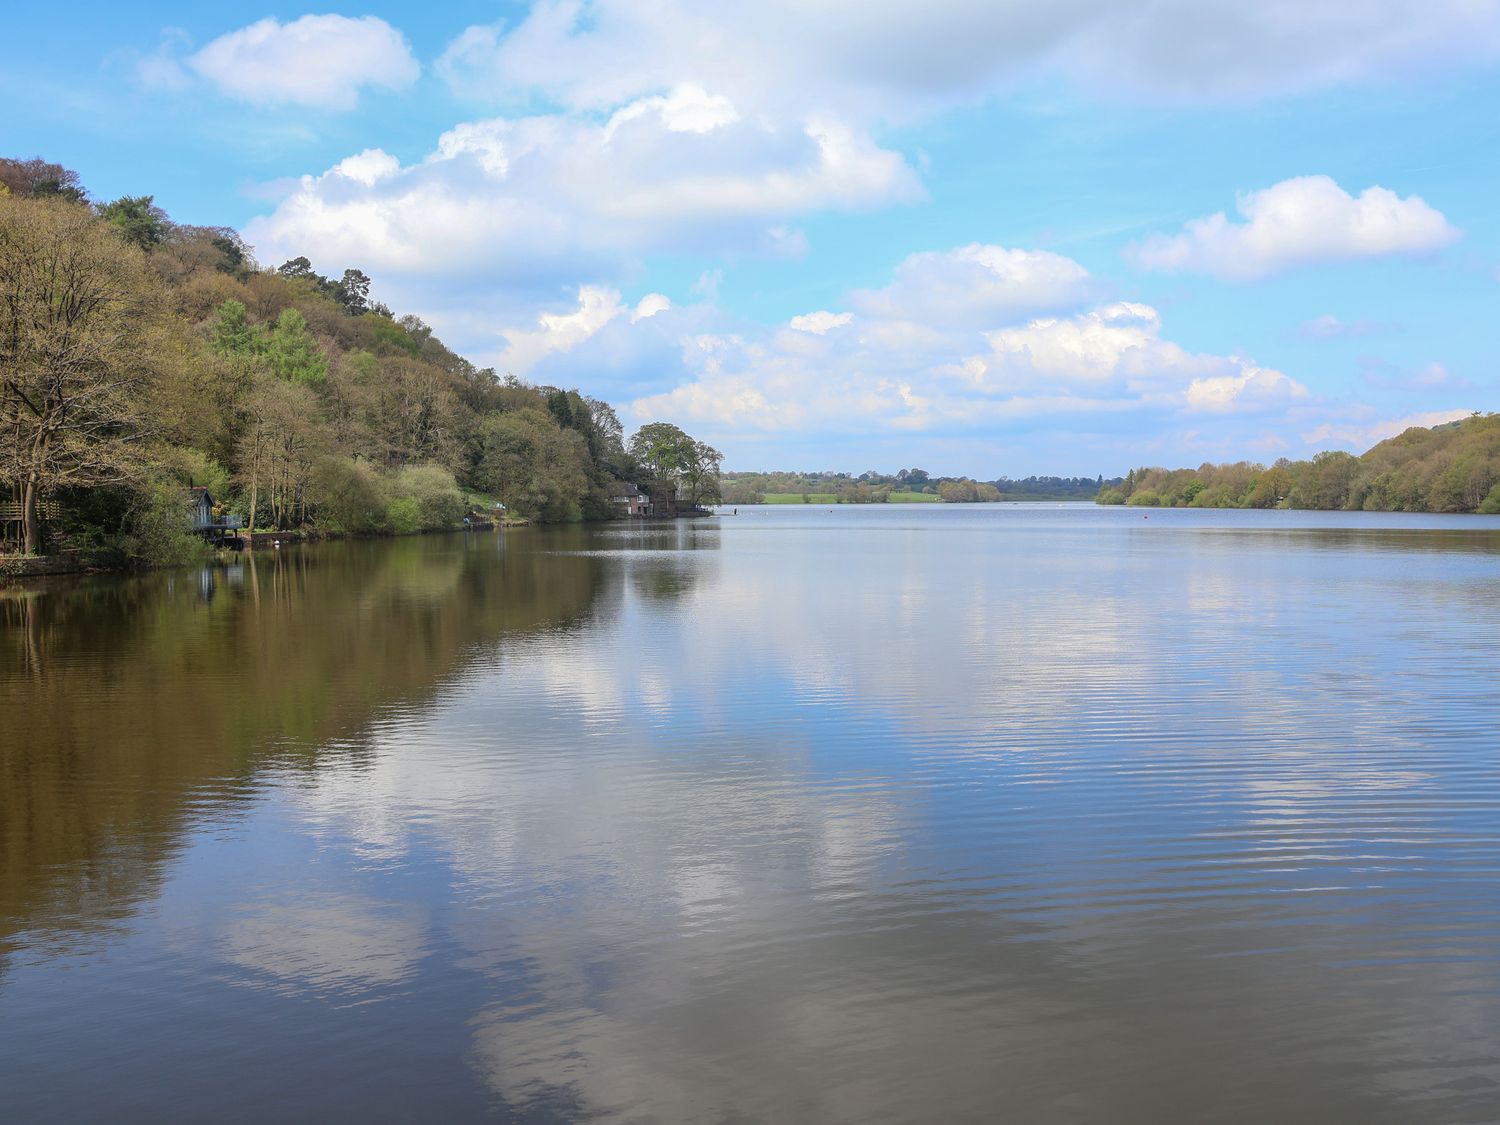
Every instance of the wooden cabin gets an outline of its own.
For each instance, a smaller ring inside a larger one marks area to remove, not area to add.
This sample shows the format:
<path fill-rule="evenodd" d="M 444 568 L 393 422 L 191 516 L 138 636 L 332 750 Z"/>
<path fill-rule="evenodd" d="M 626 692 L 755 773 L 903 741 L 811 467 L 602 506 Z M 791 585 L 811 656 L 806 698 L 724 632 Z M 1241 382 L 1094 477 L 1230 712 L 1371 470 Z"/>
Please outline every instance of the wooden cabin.
<path fill-rule="evenodd" d="M 191 530 L 211 541 L 220 542 L 237 538 L 236 534 L 244 525 L 244 518 L 236 515 L 222 514 L 218 509 L 218 505 L 205 486 L 189 487 L 187 496 Z"/>
<path fill-rule="evenodd" d="M 19 553 L 22 549 L 24 541 L 24 514 L 21 501 L 7 490 L 0 490 L 0 554 Z M 46 499 L 38 502 L 36 512 L 41 528 L 42 550 L 46 551 L 48 542 L 59 520 L 61 509 L 56 500 Z"/>

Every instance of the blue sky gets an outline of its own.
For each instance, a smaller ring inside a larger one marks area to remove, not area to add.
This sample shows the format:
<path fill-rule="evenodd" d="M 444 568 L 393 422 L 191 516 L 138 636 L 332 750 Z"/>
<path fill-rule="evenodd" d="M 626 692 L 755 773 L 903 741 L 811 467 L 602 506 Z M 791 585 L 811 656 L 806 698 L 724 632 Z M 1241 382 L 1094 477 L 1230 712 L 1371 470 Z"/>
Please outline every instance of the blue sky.
<path fill-rule="evenodd" d="M 710 0 L 552 0 L 536 4 L 361 5 L 353 9 L 87 4 L 12 12 L 0 51 L 0 153 L 51 158 L 78 170 L 96 198 L 149 192 L 179 221 L 240 227 L 267 266 L 304 253 L 326 274 L 358 265 L 394 309 L 419 315 L 475 362 L 606 397 L 630 424 L 665 418 L 719 444 L 732 468 L 889 469 L 917 464 L 940 474 L 1117 473 L 1137 464 L 1299 456 L 1324 448 L 1360 449 L 1405 427 L 1495 407 L 1500 228 L 1493 204 L 1500 165 L 1500 0 L 1268 0 L 1139 0 L 721 3 Z"/>

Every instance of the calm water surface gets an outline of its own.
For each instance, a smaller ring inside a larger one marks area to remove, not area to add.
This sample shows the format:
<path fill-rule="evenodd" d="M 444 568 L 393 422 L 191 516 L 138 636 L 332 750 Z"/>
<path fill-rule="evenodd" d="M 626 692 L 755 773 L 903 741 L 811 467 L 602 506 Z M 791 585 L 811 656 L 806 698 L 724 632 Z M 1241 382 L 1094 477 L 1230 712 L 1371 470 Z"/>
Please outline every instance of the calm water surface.
<path fill-rule="evenodd" d="M 1500 520 L 947 505 L 940 508 L 749 508 L 717 521 L 334 544 L 209 570 L 0 592 L 0 1120 L 282 1120 L 1473 1122 L 1500 1120 Z"/>

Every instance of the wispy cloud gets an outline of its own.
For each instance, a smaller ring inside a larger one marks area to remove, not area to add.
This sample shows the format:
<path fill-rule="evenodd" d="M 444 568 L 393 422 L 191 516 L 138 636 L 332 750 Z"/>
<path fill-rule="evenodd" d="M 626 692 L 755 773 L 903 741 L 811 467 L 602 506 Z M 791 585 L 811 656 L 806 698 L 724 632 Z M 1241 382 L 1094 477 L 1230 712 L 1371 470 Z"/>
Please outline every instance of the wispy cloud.
<path fill-rule="evenodd" d="M 1299 325 L 1295 333 L 1298 338 L 1309 340 L 1325 340 L 1363 338 L 1378 335 L 1392 330 L 1392 326 L 1365 317 L 1346 321 L 1333 314 L 1325 314 L 1309 320 Z"/>
<path fill-rule="evenodd" d="M 354 109 L 364 88 L 405 89 L 417 80 L 421 68 L 400 32 L 376 16 L 353 18 L 337 15 L 310 15 L 285 23 L 270 17 L 216 38 L 200 50 L 186 55 L 187 36 L 178 30 L 165 32 L 161 48 L 137 62 L 137 72 L 142 84 L 151 89 L 177 91 L 190 87 L 196 78 L 206 81 L 230 98 L 262 106 L 290 106 L 340 111 Z"/>

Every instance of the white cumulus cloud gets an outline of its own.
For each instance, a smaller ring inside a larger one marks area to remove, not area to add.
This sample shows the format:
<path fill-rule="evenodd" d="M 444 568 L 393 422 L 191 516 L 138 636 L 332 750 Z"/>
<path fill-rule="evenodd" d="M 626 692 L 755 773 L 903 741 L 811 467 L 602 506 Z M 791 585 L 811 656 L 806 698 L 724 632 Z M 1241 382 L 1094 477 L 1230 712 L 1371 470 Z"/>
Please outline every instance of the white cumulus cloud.
<path fill-rule="evenodd" d="M 1280 406 L 1292 399 L 1308 397 L 1307 389 L 1279 371 L 1263 368 L 1233 357 L 1229 363 L 1239 369 L 1235 374 L 1196 378 L 1188 385 L 1185 398 L 1189 407 L 1200 411 L 1222 413 L 1267 406 Z"/>
<path fill-rule="evenodd" d="M 1069 258 L 973 244 L 956 250 L 913 255 L 896 266 L 890 286 L 850 294 L 853 310 L 812 310 L 775 327 L 733 320 L 708 304 L 678 308 L 651 294 L 632 309 L 615 290 L 583 285 L 572 308 L 546 310 L 529 327 L 504 330 L 499 367 L 548 383 L 585 382 L 607 394 L 635 395 L 626 412 L 639 420 L 662 415 L 708 428 L 721 435 L 798 432 L 951 432 L 1020 419 L 1083 418 L 1146 412 L 1165 417 L 1266 414 L 1307 398 L 1307 389 L 1290 377 L 1240 356 L 1194 353 L 1163 337 L 1160 313 L 1148 305 L 1120 301 L 1072 311 L 1086 291 L 1057 279 L 1088 283 L 1087 273 Z M 916 284 L 922 276 L 959 276 L 976 262 L 988 262 L 1005 282 L 955 315 Z M 1042 307 L 1060 315 L 1031 316 Z"/>
<path fill-rule="evenodd" d="M 678 86 L 668 95 L 642 98 L 623 107 L 612 116 L 605 134 L 610 135 L 620 125 L 636 118 L 651 115 L 658 117 L 665 128 L 673 132 L 708 133 L 739 120 L 739 112 L 727 97 L 710 94 L 699 84 L 689 83 Z"/>
<path fill-rule="evenodd" d="M 333 174 L 369 187 L 392 177 L 400 171 L 400 162 L 394 157 L 380 149 L 368 149 L 340 161 L 332 170 Z"/>
<path fill-rule="evenodd" d="M 1316 175 L 1289 179 L 1262 190 L 1246 193 L 1238 200 L 1237 209 L 1243 221 L 1233 221 L 1222 212 L 1188 222 L 1180 234 L 1154 236 L 1131 248 L 1130 257 L 1143 268 L 1168 271 L 1200 272 L 1232 280 L 1254 280 L 1298 266 L 1400 255 L 1431 253 L 1454 242 L 1461 235 L 1440 212 L 1415 195 L 1404 197 L 1377 185 L 1353 197 L 1328 176 Z"/>
<path fill-rule="evenodd" d="M 768 0 L 754 4 L 724 0 L 538 0 L 513 24 L 470 27 L 451 42 L 437 68 L 453 88 L 465 96 L 523 100 L 536 89 L 570 106 L 603 109 L 688 82 L 711 84 L 733 99 L 764 108 L 814 106 L 846 115 L 900 116 L 979 97 L 1026 79 L 1059 76 L 1095 87 L 1160 97 L 1207 98 L 1267 96 L 1500 58 L 1500 4 L 1493 0 L 1261 0 L 1066 0 L 1058 3 L 937 0 L 918 5 L 901 0 Z"/>
<path fill-rule="evenodd" d="M 1121 301 L 1044 317 L 1029 316 L 1029 309 L 1077 305 L 1080 291 L 1056 280 L 1088 278 L 1070 259 L 977 244 L 946 252 L 914 255 L 898 265 L 889 287 L 852 294 L 854 309 L 809 311 L 775 327 L 735 321 L 707 305 L 665 310 L 641 324 L 616 292 L 581 288 L 574 308 L 543 314 L 539 329 L 506 330 L 505 367 L 547 383 L 618 381 L 605 393 L 635 393 L 626 413 L 637 421 L 665 416 L 731 441 L 753 435 L 923 433 L 937 435 L 972 432 L 975 427 L 1067 422 L 1084 426 L 1110 416 L 1172 418 L 1266 415 L 1308 398 L 1306 388 L 1287 375 L 1240 356 L 1193 353 L 1163 336 L 1160 314 L 1148 305 Z M 913 284 L 922 271 L 941 278 L 977 262 L 991 262 L 1006 279 L 1001 300 L 992 294 L 956 317 Z M 644 393 L 636 380 L 647 369 L 653 371 Z"/>
<path fill-rule="evenodd" d="M 1077 308 L 1098 292 L 1087 270 L 1074 260 L 1051 252 L 1009 248 L 975 243 L 946 252 L 924 252 L 911 255 L 897 266 L 890 284 L 880 289 L 859 291 L 851 295 L 851 303 L 863 314 L 890 320 L 910 320 L 930 324 L 946 324 L 983 328 L 1031 314 Z"/>
<path fill-rule="evenodd" d="M 1263 368 L 1241 357 L 1192 353 L 1161 336 L 1161 317 L 1155 308 L 1134 302 L 1119 302 L 1066 318 L 1037 319 L 1021 327 L 986 333 L 991 354 L 970 357 L 962 367 L 964 377 L 976 390 L 993 395 L 1033 394 L 1039 391 L 1149 403 L 1192 412 L 1228 413 L 1279 406 L 1308 394 L 1305 388 L 1281 372 Z"/>
<path fill-rule="evenodd" d="M 331 15 L 310 15 L 285 23 L 269 17 L 217 38 L 185 60 L 188 68 L 230 97 L 260 105 L 290 105 L 337 110 L 353 109 L 363 88 L 404 89 L 415 83 L 421 69 L 400 31 L 373 15 L 357 18 Z"/>
<path fill-rule="evenodd" d="M 304 177 L 272 214 L 253 220 L 245 231 L 267 261 L 303 254 L 333 270 L 353 261 L 397 284 L 415 277 L 555 292 L 559 281 L 613 277 L 646 252 L 735 250 L 796 256 L 805 246 L 788 222 L 812 211 L 868 207 L 921 197 L 922 187 L 902 156 L 839 122 L 816 117 L 784 122 L 739 117 L 728 103 L 699 89 L 631 102 L 605 121 L 579 113 L 468 121 L 445 132 L 425 160 L 405 166 L 377 148 L 346 159 L 321 175 Z"/>
<path fill-rule="evenodd" d="M 658 293 L 647 294 L 632 308 L 623 303 L 617 290 L 587 284 L 579 289 L 577 309 L 561 313 L 544 312 L 538 316 L 534 329 L 506 329 L 502 333 L 507 343 L 500 356 L 499 367 L 508 372 L 529 372 L 548 356 L 567 352 L 596 334 L 617 318 L 623 318 L 632 325 L 672 309 L 670 300 Z"/>

